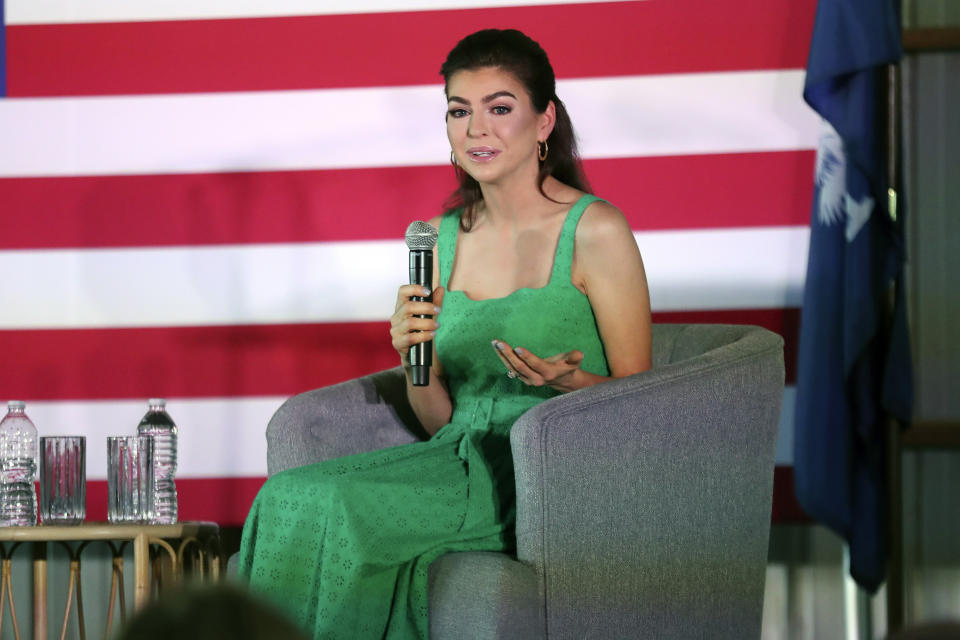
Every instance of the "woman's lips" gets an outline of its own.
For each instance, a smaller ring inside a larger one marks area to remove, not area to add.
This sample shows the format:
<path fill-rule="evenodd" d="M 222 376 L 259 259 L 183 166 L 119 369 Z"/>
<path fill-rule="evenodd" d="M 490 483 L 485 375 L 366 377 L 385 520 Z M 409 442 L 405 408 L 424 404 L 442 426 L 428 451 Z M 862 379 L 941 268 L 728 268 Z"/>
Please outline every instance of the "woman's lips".
<path fill-rule="evenodd" d="M 488 147 L 477 147 L 475 148 L 471 148 L 467 150 L 467 156 L 472 160 L 476 162 L 488 162 L 495 158 L 500 153 L 499 150 Z"/>

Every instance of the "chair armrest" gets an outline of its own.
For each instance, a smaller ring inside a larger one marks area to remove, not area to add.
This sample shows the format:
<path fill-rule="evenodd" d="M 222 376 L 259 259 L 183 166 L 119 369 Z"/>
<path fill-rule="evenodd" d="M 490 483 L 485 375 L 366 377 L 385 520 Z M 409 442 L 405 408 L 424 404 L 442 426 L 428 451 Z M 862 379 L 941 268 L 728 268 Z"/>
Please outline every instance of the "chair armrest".
<path fill-rule="evenodd" d="M 288 399 L 276 412 L 268 424 L 266 433 L 267 441 L 268 476 L 284 470 L 329 459 L 411 442 L 428 437 L 407 402 L 405 377 L 401 367 L 392 369 L 300 394 Z"/>
<path fill-rule="evenodd" d="M 429 568 L 430 627 L 429 634 L 433 640 L 460 640 L 467 637 L 473 640 L 535 640 L 543 637 L 536 576 L 532 568 L 503 553 L 487 552 L 459 552 L 442 555 Z"/>
<path fill-rule="evenodd" d="M 517 539 L 519 560 L 533 566 L 539 575 L 547 637 L 621 637 L 682 638 L 695 637 L 730 638 L 759 637 L 770 517 L 775 445 L 784 380 L 782 338 L 770 332 L 750 327 L 736 342 L 688 359 L 552 399 L 526 412 L 513 427 L 511 439 L 517 478 Z"/>

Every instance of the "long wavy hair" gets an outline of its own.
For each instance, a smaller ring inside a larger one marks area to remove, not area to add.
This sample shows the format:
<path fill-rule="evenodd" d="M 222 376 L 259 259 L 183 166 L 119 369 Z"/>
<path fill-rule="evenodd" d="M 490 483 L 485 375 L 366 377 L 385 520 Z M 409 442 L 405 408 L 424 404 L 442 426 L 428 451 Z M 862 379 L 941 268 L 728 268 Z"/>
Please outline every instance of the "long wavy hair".
<path fill-rule="evenodd" d="M 547 176 L 552 176 L 561 182 L 585 192 L 591 191 L 582 168 L 572 123 L 563 103 L 556 95 L 556 83 L 554 71 L 546 53 L 538 43 L 518 30 L 485 29 L 465 37 L 451 50 L 440 70 L 445 82 L 445 93 L 453 76 L 458 71 L 495 67 L 512 74 L 526 89 L 537 113 L 544 113 L 550 102 L 554 102 L 556 113 L 555 125 L 547 140 L 549 150 L 546 159 L 539 164 L 538 187 L 541 194 L 553 201 L 542 189 Z M 457 166 L 458 187 L 443 205 L 448 212 L 462 207 L 461 227 L 468 232 L 474 225 L 477 207 L 484 200 L 479 183 Z"/>

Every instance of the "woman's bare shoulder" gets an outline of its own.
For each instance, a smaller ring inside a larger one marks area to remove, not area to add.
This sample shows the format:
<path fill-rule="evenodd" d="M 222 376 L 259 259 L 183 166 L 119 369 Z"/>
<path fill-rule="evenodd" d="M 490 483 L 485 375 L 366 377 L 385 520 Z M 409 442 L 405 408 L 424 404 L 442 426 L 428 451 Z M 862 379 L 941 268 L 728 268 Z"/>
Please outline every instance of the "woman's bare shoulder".
<path fill-rule="evenodd" d="M 598 200 L 589 204 L 584 213 L 578 226 L 576 236 L 578 241 L 590 244 L 603 244 L 613 240 L 628 237 L 632 239 L 633 235 L 629 224 L 623 213 L 615 206 L 603 200 Z"/>

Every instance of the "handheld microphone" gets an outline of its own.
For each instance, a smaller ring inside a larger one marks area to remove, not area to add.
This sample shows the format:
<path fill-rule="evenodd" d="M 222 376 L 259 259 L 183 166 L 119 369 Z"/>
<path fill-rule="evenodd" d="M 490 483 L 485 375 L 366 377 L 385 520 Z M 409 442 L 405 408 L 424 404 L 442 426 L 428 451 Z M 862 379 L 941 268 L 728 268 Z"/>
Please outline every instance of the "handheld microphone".
<path fill-rule="evenodd" d="M 409 250 L 409 272 L 410 284 L 420 285 L 432 291 L 433 259 L 433 249 L 437 240 L 437 230 L 427 223 L 422 221 L 414 221 L 409 226 L 405 235 L 405 240 Z M 429 386 L 429 369 L 432 364 L 432 340 L 411 346 L 408 357 L 412 370 L 412 381 L 414 386 Z M 432 301 L 432 295 L 424 297 L 412 296 L 411 301 Z M 417 318 L 431 318 L 433 316 L 417 314 Z"/>

